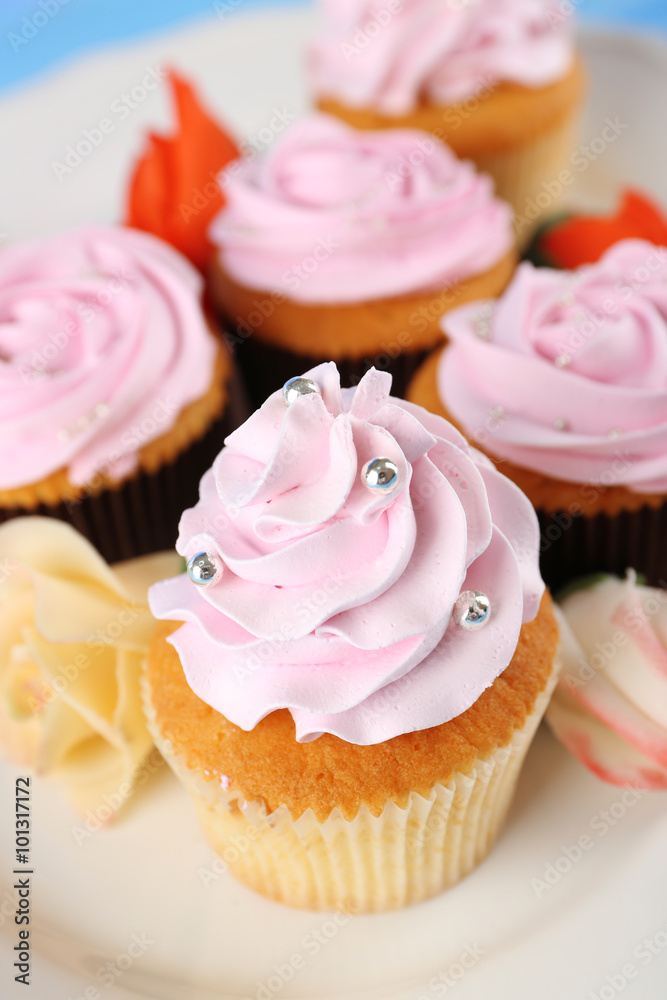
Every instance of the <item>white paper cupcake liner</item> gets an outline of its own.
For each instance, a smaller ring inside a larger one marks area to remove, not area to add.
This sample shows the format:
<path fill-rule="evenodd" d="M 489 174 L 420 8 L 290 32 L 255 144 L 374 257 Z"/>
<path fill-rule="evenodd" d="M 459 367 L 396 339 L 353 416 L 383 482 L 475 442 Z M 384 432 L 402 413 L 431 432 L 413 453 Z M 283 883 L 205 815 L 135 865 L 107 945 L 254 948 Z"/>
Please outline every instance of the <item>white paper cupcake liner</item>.
<path fill-rule="evenodd" d="M 204 833 L 226 868 L 242 882 L 266 896 L 294 907 L 322 910 L 340 908 L 348 912 L 384 911 L 403 907 L 430 898 L 466 876 L 488 854 L 504 822 L 525 755 L 545 711 L 557 679 L 558 669 L 556 664 L 547 685 L 538 698 L 522 729 L 516 732 L 509 744 L 476 761 L 467 773 L 457 773 L 449 782 L 435 785 L 427 797 L 412 791 L 403 806 L 389 800 L 378 817 L 362 806 L 354 819 L 346 820 L 337 808 L 321 823 L 309 808 L 295 821 L 284 804 L 269 814 L 261 801 L 249 802 L 189 767 L 158 728 L 147 682 L 144 691 L 149 727 L 157 745 L 176 774 L 193 797 Z"/>

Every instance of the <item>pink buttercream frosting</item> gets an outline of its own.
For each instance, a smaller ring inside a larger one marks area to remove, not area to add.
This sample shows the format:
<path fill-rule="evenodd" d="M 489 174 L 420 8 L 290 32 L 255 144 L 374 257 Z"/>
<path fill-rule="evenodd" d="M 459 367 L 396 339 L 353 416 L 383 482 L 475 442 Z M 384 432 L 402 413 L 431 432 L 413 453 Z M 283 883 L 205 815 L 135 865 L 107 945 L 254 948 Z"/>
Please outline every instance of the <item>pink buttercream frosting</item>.
<path fill-rule="evenodd" d="M 309 49 L 309 74 L 312 87 L 318 95 L 337 99 L 352 107 L 369 107 L 388 115 L 408 114 L 422 99 L 441 106 L 455 104 L 490 90 L 497 82 L 509 81 L 533 88 L 547 85 L 566 75 L 573 62 L 572 17 L 563 13 L 560 0 L 401 0 L 322 0 L 324 28 Z"/>
<path fill-rule="evenodd" d="M 314 114 L 292 125 L 265 153 L 234 166 L 223 178 L 227 204 L 211 227 L 211 238 L 220 248 L 220 261 L 229 274 L 243 285 L 267 292 L 279 292 L 298 302 L 332 303 L 351 302 L 441 288 L 482 273 L 499 262 L 514 246 L 510 208 L 493 194 L 491 179 L 476 172 L 472 164 L 459 161 L 445 145 L 418 130 L 357 131 L 328 115 Z"/>
<path fill-rule="evenodd" d="M 0 250 L 0 488 L 11 489 L 34 482 L 64 467 L 71 482 L 81 486 L 101 471 L 119 479 L 135 468 L 139 448 L 170 429 L 182 408 L 207 392 L 216 349 L 200 306 L 202 280 L 189 263 L 165 243 L 148 234 L 121 227 L 86 227 Z"/>
<path fill-rule="evenodd" d="M 607 577 L 590 586 L 583 587 L 562 601 L 561 645 L 562 673 L 547 714 L 547 720 L 557 737 L 591 771 L 611 784 L 667 791 L 667 591 L 639 585 L 634 571 L 629 571 L 626 580 Z"/>
<path fill-rule="evenodd" d="M 440 725 L 464 712 L 511 662 L 522 624 L 535 616 L 544 587 L 538 570 L 538 525 L 528 499 L 446 421 L 390 395 L 391 377 L 372 368 L 355 389 L 341 390 L 336 365 L 327 362 L 308 373 L 322 391 L 300 397 L 288 408 L 278 391 L 230 438 L 201 483 L 199 504 L 182 515 L 177 549 L 187 560 L 204 549 L 225 568 L 215 583 L 200 589 L 185 574 L 157 584 L 150 592 L 151 609 L 158 618 L 185 622 L 169 638 L 178 652 L 188 681 L 195 694 L 246 731 L 274 710 L 289 709 L 295 721 L 297 741 L 307 741 L 327 732 L 355 744 L 374 744 L 407 732 Z M 489 620 L 472 632 L 464 629 L 453 619 L 453 607 L 462 590 L 485 592 L 492 604 Z M 360 476 L 366 462 L 378 456 L 390 458 L 399 469 L 399 486 L 389 495 L 370 490 Z"/>
<path fill-rule="evenodd" d="M 438 388 L 448 410 L 468 434 L 496 456 L 564 481 L 623 485 L 637 492 L 667 491 L 667 250 L 636 239 L 617 243 L 597 262 L 570 273 L 521 265 L 507 291 L 496 304 L 479 303 L 449 312 L 442 324 L 452 343 L 443 353 L 438 372 Z"/>

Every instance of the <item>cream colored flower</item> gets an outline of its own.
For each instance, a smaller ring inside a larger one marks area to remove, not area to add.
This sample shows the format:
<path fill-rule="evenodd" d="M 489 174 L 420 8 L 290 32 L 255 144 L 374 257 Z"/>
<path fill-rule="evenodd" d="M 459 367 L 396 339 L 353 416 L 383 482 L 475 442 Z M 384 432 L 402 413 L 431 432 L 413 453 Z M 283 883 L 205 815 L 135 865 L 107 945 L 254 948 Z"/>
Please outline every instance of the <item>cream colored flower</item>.
<path fill-rule="evenodd" d="M 597 578 L 575 582 L 572 592 L 562 600 L 561 643 L 562 673 L 545 718 L 556 736 L 591 772 L 609 783 L 635 789 L 667 790 L 667 590 L 640 585 L 635 570 L 628 570 L 625 580 L 602 574 Z"/>
<path fill-rule="evenodd" d="M 142 662 L 155 623 L 147 607 L 146 591 L 152 583 L 178 572 L 183 563 L 175 553 L 167 552 L 135 559 L 110 567 L 87 540 L 67 524 L 49 518 L 21 517 L 0 526 L 0 749 L 15 762 L 61 781 L 72 804 L 84 816 L 89 810 L 99 815 L 104 801 L 123 802 L 132 787 L 137 771 L 153 744 L 142 713 L 140 689 Z"/>

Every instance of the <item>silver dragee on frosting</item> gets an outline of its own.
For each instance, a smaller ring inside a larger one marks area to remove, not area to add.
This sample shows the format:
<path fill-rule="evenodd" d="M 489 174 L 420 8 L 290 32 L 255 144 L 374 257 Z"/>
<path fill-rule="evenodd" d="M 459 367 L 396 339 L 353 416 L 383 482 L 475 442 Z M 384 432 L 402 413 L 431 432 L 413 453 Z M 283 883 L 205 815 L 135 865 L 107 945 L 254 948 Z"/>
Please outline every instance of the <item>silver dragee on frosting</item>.
<path fill-rule="evenodd" d="M 538 569 L 538 529 L 536 516 L 526 497 L 448 423 L 421 408 L 390 396 L 391 377 L 372 368 L 355 389 L 341 389 L 336 364 L 326 363 L 306 373 L 320 388 L 287 405 L 278 391 L 232 435 L 201 483 L 199 504 L 182 515 L 177 549 L 188 560 L 204 550 L 225 566 L 215 584 L 198 588 L 185 574 L 157 584 L 150 592 L 151 609 L 158 618 L 185 622 L 170 636 L 194 693 L 246 731 L 274 710 L 288 708 L 295 720 L 297 740 L 308 741 L 327 731 L 355 744 L 371 744 L 444 723 L 465 711 L 510 663 L 523 623 L 535 617 L 544 588 Z M 462 591 L 480 591 L 492 609 L 482 628 L 463 629 L 452 612 Z M 360 475 L 367 462 L 378 455 L 390 460 L 398 470 L 398 486 L 391 491 L 370 489 Z"/>
<path fill-rule="evenodd" d="M 450 340 L 438 368 L 438 391 L 456 422 L 488 451 L 515 464 L 565 481 L 614 483 L 642 493 L 667 492 L 667 250 L 637 239 L 618 242 L 598 262 L 568 273 L 522 264 L 489 318 L 487 302 L 463 306 L 447 314 L 442 325 Z"/>

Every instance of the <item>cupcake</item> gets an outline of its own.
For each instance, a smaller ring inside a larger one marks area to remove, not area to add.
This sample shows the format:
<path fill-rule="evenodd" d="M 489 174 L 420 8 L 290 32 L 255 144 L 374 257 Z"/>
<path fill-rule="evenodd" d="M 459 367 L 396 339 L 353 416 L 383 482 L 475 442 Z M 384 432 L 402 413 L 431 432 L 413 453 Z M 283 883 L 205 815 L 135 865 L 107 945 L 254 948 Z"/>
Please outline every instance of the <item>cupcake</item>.
<path fill-rule="evenodd" d="M 632 565 L 655 585 L 667 576 L 667 250 L 643 241 L 630 240 L 617 243 L 597 262 L 572 272 L 538 269 L 523 263 L 506 293 L 497 303 L 482 303 L 449 313 L 444 326 L 451 342 L 440 355 L 433 356 L 415 376 L 408 397 L 449 418 L 519 485 L 536 507 L 541 527 L 542 573 L 552 590 L 579 576 L 599 571 L 621 575 Z"/>
<path fill-rule="evenodd" d="M 197 499 L 197 482 L 220 448 L 226 431 L 232 429 L 234 413 L 229 405 L 232 368 L 227 349 L 213 333 L 201 309 L 202 279 L 186 260 L 157 238 L 122 227 L 87 227 L 8 247 L 0 252 L 0 522 L 27 513 L 55 516 L 70 522 L 89 539 L 109 562 L 173 547 L 182 506 Z"/>
<path fill-rule="evenodd" d="M 211 293 L 227 321 L 257 407 L 295 372 L 334 359 L 345 381 L 356 383 L 369 367 L 385 368 L 393 374 L 395 394 L 402 395 L 408 379 L 428 350 L 442 339 L 438 319 L 453 305 L 500 293 L 516 268 L 509 207 L 493 196 L 491 182 L 428 136 L 411 130 L 361 133 L 326 115 L 314 115 L 291 126 L 266 153 L 234 163 L 222 178 L 227 204 L 212 226 L 211 237 L 219 249 L 211 270 Z"/>
<path fill-rule="evenodd" d="M 639 585 L 636 573 L 631 569 L 624 580 L 611 576 L 602 576 L 592 581 L 584 580 L 562 600 L 562 651 L 563 671 L 547 712 L 547 720 L 556 737 L 596 776 L 609 783 L 631 789 L 638 798 L 644 790 L 667 790 L 667 679 L 665 645 L 667 641 L 667 591 Z"/>
<path fill-rule="evenodd" d="M 555 681 L 556 622 L 538 570 L 538 526 L 528 500 L 447 422 L 390 395 L 391 376 L 371 369 L 354 389 L 341 389 L 337 367 L 329 362 L 291 381 L 236 431 L 203 479 L 199 503 L 183 515 L 177 549 L 187 559 L 188 573 L 154 585 L 149 594 L 151 609 L 160 620 L 146 660 L 146 706 L 153 737 L 194 799 L 207 838 L 240 880 L 260 892 L 295 907 L 381 911 L 424 900 L 464 877 L 486 855 L 503 825 L 521 764 Z"/>
<path fill-rule="evenodd" d="M 448 143 L 458 156 L 474 160 L 478 168 L 493 175 L 499 195 L 509 201 L 523 219 L 537 196 L 550 196 L 548 186 L 569 165 L 584 88 L 584 72 L 574 47 L 571 16 L 557 0 L 474 0 L 466 3 L 435 0 L 405 0 L 380 6 L 363 0 L 322 0 L 323 24 L 320 36 L 311 46 L 309 62 L 310 82 L 320 108 L 361 129 L 419 128 Z"/>

